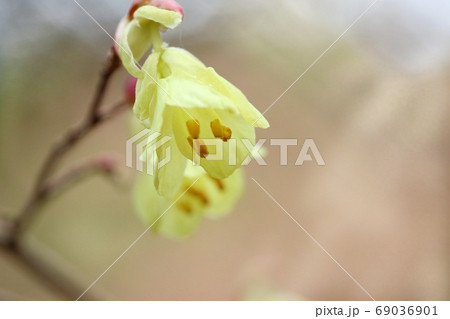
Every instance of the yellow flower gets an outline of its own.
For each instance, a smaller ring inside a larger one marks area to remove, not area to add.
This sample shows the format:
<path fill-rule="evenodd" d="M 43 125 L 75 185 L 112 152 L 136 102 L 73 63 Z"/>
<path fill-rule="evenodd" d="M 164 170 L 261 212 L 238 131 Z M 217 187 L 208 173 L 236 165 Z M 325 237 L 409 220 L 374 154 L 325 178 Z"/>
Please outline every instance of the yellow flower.
<path fill-rule="evenodd" d="M 159 32 L 160 27 L 172 28 L 181 22 L 181 14 L 173 11 L 161 9 L 150 6 L 142 6 L 134 12 L 133 19 L 125 26 L 120 39 L 121 46 L 119 52 L 124 65 L 128 72 L 137 78 L 136 99 L 133 110 L 137 118 L 151 130 L 159 132 L 164 136 L 172 137 L 171 141 L 156 149 L 156 164 L 163 159 L 168 149 L 171 153 L 171 160 L 156 172 L 154 183 L 159 193 L 169 198 L 178 190 L 182 182 L 184 169 L 189 160 L 194 160 L 200 164 L 211 177 L 218 179 L 228 178 L 244 162 L 251 152 L 248 146 L 255 144 L 255 127 L 266 128 L 270 125 L 257 109 L 251 104 L 240 90 L 215 72 L 214 68 L 208 67 L 185 49 L 169 47 L 163 43 Z M 153 50 L 141 68 L 135 63 L 153 45 Z"/>
<path fill-rule="evenodd" d="M 175 172 L 182 169 L 186 163 L 187 159 L 192 160 L 198 152 L 199 163 L 210 175 L 216 178 L 225 178 L 234 172 L 251 153 L 242 140 L 246 139 L 253 146 L 255 142 L 255 127 L 268 127 L 268 123 L 237 88 L 221 77 L 211 68 L 207 68 L 197 59 L 187 51 L 177 48 L 165 48 L 159 52 L 155 51 L 149 57 L 143 67 L 158 83 L 157 85 L 150 77 L 145 76 L 137 81 L 136 100 L 133 110 L 136 116 L 152 130 L 160 132 L 165 136 L 170 136 L 174 139 L 165 146 L 171 148 L 172 156 L 171 161 L 157 173 L 156 185 L 161 194 L 165 194 L 179 184 L 180 178 Z M 216 156 L 221 151 L 222 156 L 213 160 L 210 156 Z M 157 149 L 161 154 L 165 154 L 165 147 Z M 170 176 L 162 177 L 169 172 Z"/>
<path fill-rule="evenodd" d="M 133 12 L 132 19 L 128 16 L 124 17 L 119 24 L 116 33 L 116 47 L 123 63 L 128 72 L 135 77 L 140 77 L 142 73 L 137 63 L 150 48 L 153 44 L 154 46 L 161 45 L 161 42 L 156 43 L 160 38 L 159 32 L 161 27 L 173 29 L 182 21 L 182 16 L 179 12 L 163 9 L 150 5 L 143 5 Z"/>
<path fill-rule="evenodd" d="M 216 179 L 208 175 L 201 167 L 197 166 L 187 165 L 181 185 L 172 199 L 161 196 L 157 193 L 153 183 L 153 177 L 149 175 L 141 174 L 134 193 L 134 200 L 137 212 L 143 221 L 149 226 L 153 225 L 150 229 L 157 233 L 173 238 L 182 238 L 190 235 L 204 218 L 218 218 L 228 213 L 232 208 L 241 195 L 243 190 L 243 178 L 241 169 L 237 171 L 229 177 L 222 180 Z"/>

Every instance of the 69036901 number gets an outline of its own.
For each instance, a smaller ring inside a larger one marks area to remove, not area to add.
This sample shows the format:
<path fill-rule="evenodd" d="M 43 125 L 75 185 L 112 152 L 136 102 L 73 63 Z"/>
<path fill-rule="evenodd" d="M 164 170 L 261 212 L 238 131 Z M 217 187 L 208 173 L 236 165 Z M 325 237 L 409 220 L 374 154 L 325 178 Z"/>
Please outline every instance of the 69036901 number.
<path fill-rule="evenodd" d="M 402 316 L 408 315 L 410 316 L 414 315 L 418 316 L 422 315 L 431 316 L 436 316 L 438 315 L 436 306 L 381 306 L 377 306 L 374 312 L 378 315 L 385 316 L 392 315 L 397 316 L 395 315 Z"/>

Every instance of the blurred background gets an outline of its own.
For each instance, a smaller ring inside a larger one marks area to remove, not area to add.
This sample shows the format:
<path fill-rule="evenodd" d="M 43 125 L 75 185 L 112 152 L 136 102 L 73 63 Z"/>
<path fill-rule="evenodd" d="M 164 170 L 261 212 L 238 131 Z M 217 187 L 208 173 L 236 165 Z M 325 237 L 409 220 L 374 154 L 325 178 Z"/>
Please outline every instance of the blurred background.
<path fill-rule="evenodd" d="M 290 147 L 288 166 L 279 166 L 279 148 L 268 146 L 267 166 L 250 165 L 246 168 L 247 182 L 246 192 L 233 213 L 218 221 L 205 221 L 191 237 L 183 241 L 172 240 L 148 233 L 92 287 L 85 299 L 133 300 L 369 300 L 366 294 L 250 179 L 255 178 L 377 300 L 450 300 L 450 173 L 449 169 L 450 71 L 450 3 L 445 0 L 384 1 L 380 0 L 265 114 L 272 128 L 256 132 L 260 138 L 313 138 L 327 166 L 307 162 L 302 166 L 293 165 L 302 145 Z M 71 0 L 0 0 L 0 199 L 1 214 L 13 216 L 27 197 L 40 164 L 55 138 L 83 118 L 112 40 Z M 365 0 L 295 0 L 269 1 L 179 0 L 185 11 L 185 18 L 180 27 L 165 34 L 165 40 L 173 46 L 185 47 L 241 89 L 259 110 L 264 111 L 372 2 Z M 64 165 L 77 163 L 96 154 L 108 152 L 117 156 L 122 182 L 114 183 L 99 176 L 83 181 L 47 205 L 25 240 L 30 251 L 72 280 L 84 291 L 146 228 L 134 214 L 131 193 L 135 172 L 125 166 L 125 142 L 128 137 L 126 113 L 99 128 L 66 158 Z M 0 298 L 4 300 L 59 300 L 64 298 L 28 272 L 9 256 L 0 254 Z M 111 35 L 132 1 L 78 0 L 81 4 Z M 106 100 L 109 104 L 122 99 L 126 73 L 122 70 L 114 77 Z"/>

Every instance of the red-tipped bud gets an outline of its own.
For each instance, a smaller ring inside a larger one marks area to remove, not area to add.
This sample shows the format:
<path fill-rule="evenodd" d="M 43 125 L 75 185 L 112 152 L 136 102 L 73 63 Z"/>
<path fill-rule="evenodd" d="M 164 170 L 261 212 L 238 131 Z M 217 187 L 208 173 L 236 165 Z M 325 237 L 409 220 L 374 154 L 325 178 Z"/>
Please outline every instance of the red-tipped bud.
<path fill-rule="evenodd" d="M 115 171 L 117 167 L 117 162 L 116 158 L 112 155 L 108 154 L 104 154 L 95 159 L 95 165 L 102 171 L 106 173 L 111 173 Z"/>
<path fill-rule="evenodd" d="M 172 0 L 133 0 L 133 2 L 129 11 L 128 15 L 128 19 L 131 20 L 133 17 L 134 12 L 140 7 L 144 5 L 151 5 L 161 9 L 169 10 L 177 12 L 184 16 L 184 11 L 182 7 L 176 1 Z"/>
<path fill-rule="evenodd" d="M 134 105 L 136 94 L 136 90 L 137 78 L 131 77 L 132 76 L 128 77 L 125 83 L 125 94 L 126 100 L 129 106 L 131 107 Z"/>

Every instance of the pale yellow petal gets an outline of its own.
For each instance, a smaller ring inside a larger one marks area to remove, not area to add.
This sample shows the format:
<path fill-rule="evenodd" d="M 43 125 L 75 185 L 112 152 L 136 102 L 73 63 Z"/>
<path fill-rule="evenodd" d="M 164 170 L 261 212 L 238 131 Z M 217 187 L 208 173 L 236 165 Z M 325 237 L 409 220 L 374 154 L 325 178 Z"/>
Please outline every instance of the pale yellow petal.
<path fill-rule="evenodd" d="M 182 197 L 174 206 L 167 211 L 163 218 L 164 218 L 163 222 L 158 225 L 157 232 L 167 237 L 183 239 L 190 235 L 195 231 L 202 220 L 204 215 L 203 211 L 196 208 L 197 205 L 190 203 L 186 203 Z"/>
<path fill-rule="evenodd" d="M 165 79 L 165 81 L 168 88 L 167 104 L 188 109 L 192 108 L 225 109 L 229 110 L 231 112 L 237 113 L 238 111 L 232 102 L 225 96 L 221 94 L 212 87 L 187 78 L 171 76 Z"/>
<path fill-rule="evenodd" d="M 151 26 L 150 24 L 140 24 L 138 20 L 133 20 L 126 25 L 122 34 L 119 40 L 119 54 L 122 62 L 126 70 L 133 76 L 137 78 L 142 78 L 142 73 L 137 63 L 150 48 L 151 44 L 149 37 Z"/>
<path fill-rule="evenodd" d="M 158 194 L 153 183 L 153 177 L 144 173 L 140 173 L 137 180 L 134 190 L 133 195 L 135 209 L 137 213 L 140 218 L 145 224 L 149 226 L 155 222 L 160 216 L 169 206 L 166 199 Z"/>
<path fill-rule="evenodd" d="M 251 104 L 243 93 L 236 87 L 218 74 L 211 67 L 207 68 L 203 63 L 190 53 L 184 49 L 171 47 L 162 54 L 161 59 L 165 64 L 161 72 L 166 77 L 171 76 L 171 78 L 184 78 L 183 82 L 180 87 L 174 95 L 174 100 L 177 100 L 176 96 L 181 90 L 185 91 L 189 91 L 188 87 L 183 88 L 183 84 L 189 79 L 198 84 L 202 84 L 214 90 L 216 94 L 222 95 L 222 97 L 226 97 L 241 114 L 246 121 L 253 126 L 263 128 L 268 128 L 269 124 L 262 114 Z"/>
<path fill-rule="evenodd" d="M 173 75 L 181 76 L 186 77 L 194 77 L 198 73 L 200 69 L 205 69 L 206 67 L 201 61 L 192 54 L 186 50 L 180 48 L 172 47 L 168 47 L 162 55 L 161 58 L 165 65 L 165 69 L 162 71 L 162 75 L 166 77 Z"/>
<path fill-rule="evenodd" d="M 237 201 L 242 197 L 245 181 L 243 171 L 242 169 L 237 169 L 232 175 L 224 179 L 215 179 L 209 176 L 206 176 L 207 185 L 205 185 L 209 193 L 210 203 L 205 213 L 205 217 L 212 218 L 219 218 L 229 213 L 234 207 Z"/>
<path fill-rule="evenodd" d="M 235 86 L 215 72 L 215 70 L 211 67 L 201 71 L 203 72 L 197 76 L 203 81 L 209 83 L 219 92 L 231 100 L 235 104 L 239 111 L 247 122 L 253 126 L 263 128 L 267 128 L 270 126 L 266 119 L 262 115 L 248 100 L 244 94 Z"/>
<path fill-rule="evenodd" d="M 157 70 L 160 54 L 157 52 L 153 52 L 149 57 L 143 67 L 144 77 L 138 80 L 136 90 L 136 101 L 133 110 L 137 118 L 146 123 L 148 127 L 155 131 L 160 132 L 163 124 L 163 111 L 164 113 L 167 97 L 167 85 L 165 81 L 159 78 L 158 70 Z"/>
<path fill-rule="evenodd" d="M 182 16 L 180 13 L 170 10 L 161 9 L 154 6 L 149 5 L 145 5 L 136 10 L 134 14 L 134 18 L 140 20 L 142 22 L 149 21 L 153 21 L 160 24 L 165 27 L 171 29 L 175 28 L 179 24 L 182 22 Z"/>
<path fill-rule="evenodd" d="M 166 140 L 168 141 L 156 148 L 157 162 L 155 177 L 155 185 L 159 194 L 167 198 L 173 197 L 179 190 L 182 182 L 187 160 L 178 149 L 172 132 L 171 113 L 171 109 L 167 108 L 164 113 L 165 122 L 160 133 L 162 134 L 160 141 Z M 161 168 L 157 166 L 162 165 Z"/>
<path fill-rule="evenodd" d="M 255 138 L 254 128 L 243 119 L 240 115 L 230 113 L 225 110 L 207 109 L 203 109 L 199 108 L 189 109 L 190 113 L 200 126 L 199 136 L 192 136 L 188 128 L 190 121 L 193 121 L 181 108 L 174 108 L 173 119 L 173 129 L 176 142 L 182 154 L 187 158 L 193 160 L 197 159 L 202 167 L 213 177 L 221 179 L 230 176 L 242 163 L 250 153 L 241 140 L 246 138 L 250 143 L 254 144 Z M 227 138 L 218 138 L 214 133 L 212 126 L 213 122 L 219 119 L 223 127 L 228 128 L 231 133 Z M 195 153 L 192 145 L 199 145 L 204 144 L 203 146 L 197 146 Z"/>
<path fill-rule="evenodd" d="M 156 190 L 153 183 L 153 179 L 151 175 L 141 174 L 134 190 L 134 202 L 136 211 L 143 222 L 148 226 L 152 226 L 150 230 L 170 238 L 184 238 L 191 234 L 197 227 L 203 218 L 204 210 L 199 202 L 186 200 L 186 194 L 182 196 L 182 190 L 187 189 L 190 185 L 186 184 L 173 198 L 169 199 L 159 195 Z"/>

